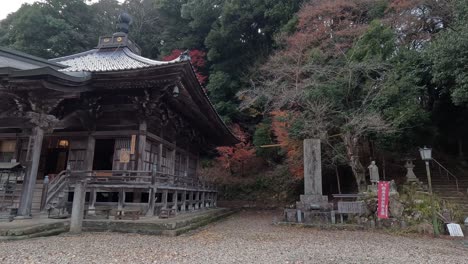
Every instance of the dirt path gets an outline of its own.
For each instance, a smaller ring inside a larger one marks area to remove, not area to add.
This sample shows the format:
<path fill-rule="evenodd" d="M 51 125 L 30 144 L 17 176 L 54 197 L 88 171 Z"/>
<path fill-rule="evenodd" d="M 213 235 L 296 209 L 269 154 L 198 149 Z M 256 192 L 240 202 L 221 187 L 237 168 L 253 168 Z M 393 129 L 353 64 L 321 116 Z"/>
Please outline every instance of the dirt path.
<path fill-rule="evenodd" d="M 201 230 L 178 237 L 165 237 L 110 233 L 88 233 L 78 236 L 63 235 L 55 237 L 0 243 L 0 263 L 201 263 L 412 263 L 468 263 L 468 248 L 464 248 L 460 242 L 438 239 L 401 237 L 377 233 L 354 231 L 323 231 L 306 228 L 271 226 L 272 212 L 242 212 L 227 219 L 209 226 Z"/>

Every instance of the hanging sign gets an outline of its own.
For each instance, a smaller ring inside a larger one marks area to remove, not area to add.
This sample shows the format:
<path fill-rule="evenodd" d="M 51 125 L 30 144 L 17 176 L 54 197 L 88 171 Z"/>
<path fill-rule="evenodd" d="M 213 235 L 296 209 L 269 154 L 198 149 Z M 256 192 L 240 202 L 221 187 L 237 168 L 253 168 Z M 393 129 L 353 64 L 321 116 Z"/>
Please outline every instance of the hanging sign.
<path fill-rule="evenodd" d="M 131 138 L 130 150 L 130 154 L 135 154 L 136 140 L 136 135 L 132 135 Z"/>
<path fill-rule="evenodd" d="M 119 162 L 122 163 L 129 163 L 130 161 L 130 150 L 128 149 L 121 149 L 120 151 Z"/>
<path fill-rule="evenodd" d="M 383 219 L 389 218 L 389 213 L 388 206 L 389 202 L 390 182 L 386 181 L 379 181 L 378 184 L 378 213 L 378 218 Z"/>

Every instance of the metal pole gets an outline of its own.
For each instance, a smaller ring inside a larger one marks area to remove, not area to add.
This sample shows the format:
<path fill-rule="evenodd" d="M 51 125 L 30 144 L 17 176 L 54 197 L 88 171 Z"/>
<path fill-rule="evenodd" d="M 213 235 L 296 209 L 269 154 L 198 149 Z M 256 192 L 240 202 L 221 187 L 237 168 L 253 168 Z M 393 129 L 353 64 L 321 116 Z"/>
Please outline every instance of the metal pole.
<path fill-rule="evenodd" d="M 436 213 L 432 188 L 431 174 L 430 173 L 429 161 L 425 161 L 426 167 L 427 176 L 428 180 L 428 184 L 430 199 L 431 208 L 432 216 L 432 220 L 434 235 L 436 237 L 440 236 L 439 235 L 438 223 Z"/>

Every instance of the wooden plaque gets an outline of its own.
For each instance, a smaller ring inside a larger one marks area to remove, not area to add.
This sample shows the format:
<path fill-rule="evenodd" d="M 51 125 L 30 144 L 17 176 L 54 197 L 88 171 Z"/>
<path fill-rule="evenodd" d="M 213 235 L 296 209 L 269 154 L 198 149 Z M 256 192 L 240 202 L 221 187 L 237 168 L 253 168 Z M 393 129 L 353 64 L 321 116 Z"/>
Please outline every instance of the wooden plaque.
<path fill-rule="evenodd" d="M 130 161 L 130 150 L 126 149 L 121 149 L 120 152 L 119 162 L 122 163 L 129 163 Z"/>
<path fill-rule="evenodd" d="M 130 150 L 130 154 L 135 154 L 136 140 L 136 135 L 132 135 L 131 138 Z"/>

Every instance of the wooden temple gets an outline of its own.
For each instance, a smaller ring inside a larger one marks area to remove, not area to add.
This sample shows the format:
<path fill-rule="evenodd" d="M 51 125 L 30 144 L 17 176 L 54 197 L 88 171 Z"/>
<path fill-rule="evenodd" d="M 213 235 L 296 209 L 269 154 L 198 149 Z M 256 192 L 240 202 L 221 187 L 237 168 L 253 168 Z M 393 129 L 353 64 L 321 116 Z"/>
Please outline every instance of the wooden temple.
<path fill-rule="evenodd" d="M 176 211 L 186 211 L 216 206 L 216 189 L 202 181 L 197 173 L 200 153 L 216 146 L 236 144 L 237 140 L 223 122 L 197 79 L 187 53 L 172 61 L 156 61 L 140 56 L 140 48 L 127 36 L 129 19 L 122 16 L 117 33 L 111 36 L 101 37 L 96 48 L 85 52 L 49 60 L 45 60 L 22 53 L 6 49 L 0 49 L 0 163 L 18 163 L 25 167 L 24 172 L 13 180 L 0 179 L 3 185 L 13 182 L 18 185 L 17 216 L 29 217 L 35 211 L 60 210 L 71 206 L 74 187 L 78 182 L 85 185 L 86 207 L 109 206 L 120 208 L 138 208 L 148 216 L 157 215 L 161 209 L 170 208 Z"/>

